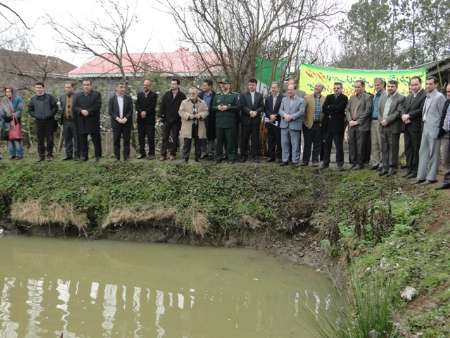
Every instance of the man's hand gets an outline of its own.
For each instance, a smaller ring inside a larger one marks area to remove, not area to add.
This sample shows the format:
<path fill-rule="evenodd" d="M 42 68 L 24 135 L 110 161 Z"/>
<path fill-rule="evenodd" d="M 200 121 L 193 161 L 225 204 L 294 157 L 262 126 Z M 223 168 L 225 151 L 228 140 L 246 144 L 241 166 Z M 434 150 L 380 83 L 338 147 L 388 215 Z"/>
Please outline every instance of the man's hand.
<path fill-rule="evenodd" d="M 140 117 L 144 119 L 145 118 L 147 113 L 145 112 L 147 111 L 143 111 L 139 114 L 142 116 Z"/>
<path fill-rule="evenodd" d="M 284 118 L 287 122 L 289 122 L 293 119 L 292 118 L 290 114 L 286 114 L 285 113 Z"/>
<path fill-rule="evenodd" d="M 249 113 L 252 118 L 255 118 L 257 114 L 257 112 L 255 111 L 250 111 L 250 113 Z"/>
<path fill-rule="evenodd" d="M 403 122 L 406 123 L 407 119 L 408 121 L 410 117 L 409 114 L 403 114 L 401 118 L 402 118 Z"/>
<path fill-rule="evenodd" d="M 270 121 L 272 122 L 276 121 L 277 116 L 275 114 L 271 114 L 273 115 L 270 115 Z"/>
<path fill-rule="evenodd" d="M 388 122 L 384 119 L 381 121 L 381 125 L 385 127 L 386 125 L 387 127 Z"/>
<path fill-rule="evenodd" d="M 358 124 L 358 122 L 353 120 L 352 120 L 349 122 L 349 126 L 352 127 L 359 125 Z"/>
<path fill-rule="evenodd" d="M 122 123 L 125 124 L 127 123 L 128 119 L 125 117 L 122 118 Z"/>
<path fill-rule="evenodd" d="M 86 117 L 87 115 L 88 117 L 88 113 L 89 114 L 87 110 L 81 110 L 81 114 Z"/>

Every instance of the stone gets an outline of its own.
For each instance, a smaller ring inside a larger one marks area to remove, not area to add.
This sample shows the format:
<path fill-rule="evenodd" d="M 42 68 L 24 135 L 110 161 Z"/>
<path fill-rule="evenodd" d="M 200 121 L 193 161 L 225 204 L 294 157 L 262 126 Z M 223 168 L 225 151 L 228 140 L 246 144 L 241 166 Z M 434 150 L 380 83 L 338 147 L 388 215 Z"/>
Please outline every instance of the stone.
<path fill-rule="evenodd" d="M 416 297 L 418 293 L 416 289 L 412 287 L 408 286 L 401 292 L 401 294 L 400 295 L 402 299 L 407 300 L 405 301 L 410 301 Z"/>

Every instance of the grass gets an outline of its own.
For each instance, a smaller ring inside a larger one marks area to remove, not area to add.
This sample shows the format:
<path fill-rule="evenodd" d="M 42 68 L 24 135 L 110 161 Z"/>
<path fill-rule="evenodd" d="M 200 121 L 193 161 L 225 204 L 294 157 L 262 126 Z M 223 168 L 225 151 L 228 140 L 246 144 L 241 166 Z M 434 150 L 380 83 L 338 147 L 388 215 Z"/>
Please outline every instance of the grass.
<path fill-rule="evenodd" d="M 367 282 L 363 281 L 356 276 L 351 276 L 351 286 L 352 298 L 350 302 L 353 306 L 353 311 L 349 313 L 343 312 L 337 322 L 326 321 L 320 328 L 321 336 L 325 338 L 356 338 L 379 337 L 397 337 L 394 327 L 393 316 L 395 293 L 398 287 L 378 275 L 376 275 Z"/>
<path fill-rule="evenodd" d="M 450 228 L 448 220 L 448 198 L 445 194 L 390 181 L 391 185 L 387 185 L 368 173 L 362 171 L 357 179 L 355 176 L 348 177 L 333 191 L 327 210 L 322 213 L 327 220 L 334 219 L 335 230 L 330 224 L 322 231 L 329 237 L 322 243 L 328 253 L 341 258 L 345 258 L 345 264 L 351 273 L 349 277 L 351 299 L 354 305 L 351 312 L 343 315 L 339 324 L 333 323 L 327 325 L 323 333 L 323 337 L 385 337 L 410 336 L 421 333 L 424 338 L 448 337 L 450 333 L 449 283 L 450 279 Z M 407 285 L 418 289 L 419 296 L 410 303 L 400 300 L 400 293 Z M 430 229 L 439 222 L 436 232 Z"/>
<path fill-rule="evenodd" d="M 316 171 L 286 168 L 270 165 L 217 165 L 210 163 L 188 165 L 145 161 L 116 162 L 104 159 L 100 164 L 56 161 L 51 163 L 13 162 L 0 162 L 0 197 L 7 201 L 0 208 L 0 218 L 10 217 L 10 205 L 35 201 L 47 206 L 71 207 L 77 213 L 88 218 L 87 231 L 94 232 L 114 226 L 125 226 L 145 223 L 148 227 L 169 221 L 170 225 L 202 236 L 240 232 L 243 228 L 264 230 L 273 229 L 283 232 L 292 231 L 301 220 L 307 221 L 313 212 L 313 208 L 325 201 L 324 197 L 329 190 L 324 179 L 320 180 Z"/>

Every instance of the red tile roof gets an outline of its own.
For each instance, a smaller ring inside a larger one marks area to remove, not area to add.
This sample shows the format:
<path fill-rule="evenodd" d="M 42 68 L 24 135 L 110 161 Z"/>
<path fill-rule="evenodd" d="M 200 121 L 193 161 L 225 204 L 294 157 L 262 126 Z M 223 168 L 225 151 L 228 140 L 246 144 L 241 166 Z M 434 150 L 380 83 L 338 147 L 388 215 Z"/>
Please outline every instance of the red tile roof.
<path fill-rule="evenodd" d="M 194 75 L 194 76 L 206 71 L 199 54 L 196 52 L 192 52 L 185 48 L 180 48 L 173 52 L 149 53 L 131 53 L 130 56 L 124 54 L 122 61 L 126 74 L 131 75 L 135 73 L 143 73 L 147 71 L 167 73 L 187 76 Z M 70 77 L 85 77 L 92 76 L 115 77 L 121 75 L 118 67 L 101 57 L 95 57 L 95 58 L 68 73 Z M 215 58 L 213 53 L 203 53 L 202 56 L 212 65 Z M 103 54 L 104 58 L 114 60 L 113 54 Z"/>

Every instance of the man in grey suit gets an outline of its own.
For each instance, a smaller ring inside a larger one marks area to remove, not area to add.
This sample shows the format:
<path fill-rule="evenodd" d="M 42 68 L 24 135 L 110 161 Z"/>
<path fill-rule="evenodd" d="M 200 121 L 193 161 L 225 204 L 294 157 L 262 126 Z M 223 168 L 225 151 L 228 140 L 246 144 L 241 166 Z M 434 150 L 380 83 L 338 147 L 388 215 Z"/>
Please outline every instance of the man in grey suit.
<path fill-rule="evenodd" d="M 382 168 L 379 174 L 381 176 L 385 175 L 390 176 L 395 175 L 398 166 L 399 150 L 399 140 L 402 127 L 401 117 L 403 113 L 405 97 L 401 95 L 397 92 L 398 86 L 398 81 L 389 79 L 387 87 L 387 96 L 383 96 L 380 102 L 379 116 L 381 143 L 381 158 Z"/>
<path fill-rule="evenodd" d="M 350 97 L 346 109 L 346 116 L 349 123 L 348 128 L 349 156 L 349 160 L 352 166 L 351 169 L 362 169 L 367 156 L 367 149 L 370 141 L 371 111 L 372 99 L 369 94 L 365 92 L 365 82 L 362 80 L 356 80 L 354 86 L 355 92 L 353 96 Z"/>
<path fill-rule="evenodd" d="M 436 178 L 439 165 L 440 141 L 438 137 L 439 136 L 441 116 L 445 102 L 445 97 L 437 90 L 438 82 L 436 78 L 431 76 L 426 79 L 426 97 L 424 105 L 422 117 L 423 123 L 423 130 L 419 154 L 419 162 L 417 178 L 416 184 L 424 183 L 431 184 L 437 182 Z"/>
<path fill-rule="evenodd" d="M 291 156 L 293 165 L 298 165 L 300 158 L 300 132 L 305 109 L 304 99 L 299 97 L 295 94 L 296 90 L 295 85 L 289 84 L 287 91 L 287 96 L 282 99 L 279 114 L 281 118 L 280 125 L 281 133 L 282 155 L 282 162 L 280 165 L 284 166 L 288 165 L 290 154 Z"/>

